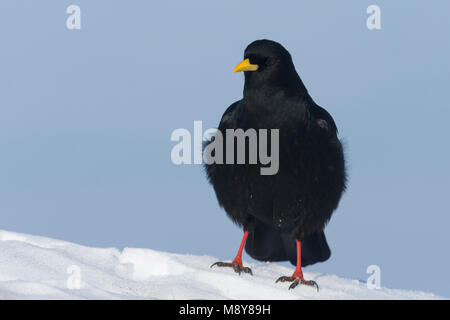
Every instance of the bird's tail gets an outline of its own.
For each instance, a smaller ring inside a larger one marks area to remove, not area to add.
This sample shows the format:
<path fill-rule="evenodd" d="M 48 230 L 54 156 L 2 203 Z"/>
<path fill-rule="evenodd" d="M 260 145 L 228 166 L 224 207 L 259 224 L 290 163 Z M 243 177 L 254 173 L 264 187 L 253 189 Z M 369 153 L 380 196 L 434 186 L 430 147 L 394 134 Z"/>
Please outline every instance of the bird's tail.
<path fill-rule="evenodd" d="M 292 228 L 281 228 L 258 221 L 249 232 L 245 247 L 246 252 L 254 259 L 262 261 L 289 261 L 295 266 L 297 261 L 296 252 L 296 241 L 292 233 Z M 301 258 L 302 266 L 305 266 L 320 262 L 326 261 L 330 256 L 331 252 L 327 243 L 324 232 L 320 231 L 309 236 L 301 241 Z"/>

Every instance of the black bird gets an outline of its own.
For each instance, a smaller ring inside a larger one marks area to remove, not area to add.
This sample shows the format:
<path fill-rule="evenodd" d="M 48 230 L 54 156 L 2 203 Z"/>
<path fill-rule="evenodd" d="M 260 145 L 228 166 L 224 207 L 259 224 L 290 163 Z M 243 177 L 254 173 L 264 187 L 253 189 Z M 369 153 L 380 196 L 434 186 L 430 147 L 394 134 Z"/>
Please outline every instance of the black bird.
<path fill-rule="evenodd" d="M 227 109 L 222 117 L 218 130 L 226 141 L 226 129 L 279 129 L 279 171 L 272 175 L 262 175 L 260 170 L 263 166 L 260 162 L 256 164 L 226 164 L 214 163 L 205 165 L 206 174 L 215 191 L 220 206 L 224 208 L 229 217 L 244 230 L 244 236 L 236 258 L 231 263 L 219 262 L 212 265 L 232 267 L 238 273 L 244 272 L 251 274 L 251 270 L 242 264 L 242 251 L 245 245 L 246 252 L 255 259 L 262 261 L 288 261 L 297 266 L 292 276 L 281 276 L 277 281 L 288 281 L 292 282 L 289 288 L 295 288 L 299 283 L 318 287 L 316 282 L 303 279 L 302 267 L 327 260 L 331 254 L 323 230 L 337 206 L 346 187 L 346 171 L 342 144 L 338 138 L 336 124 L 329 113 L 314 102 L 296 71 L 290 54 L 283 46 L 276 42 L 268 40 L 256 40 L 246 48 L 243 61 L 236 66 L 234 72 L 244 71 L 245 82 L 242 99 L 234 103 Z M 214 138 L 204 144 L 206 149 L 215 139 Z M 224 141 L 223 154 L 227 153 Z"/>

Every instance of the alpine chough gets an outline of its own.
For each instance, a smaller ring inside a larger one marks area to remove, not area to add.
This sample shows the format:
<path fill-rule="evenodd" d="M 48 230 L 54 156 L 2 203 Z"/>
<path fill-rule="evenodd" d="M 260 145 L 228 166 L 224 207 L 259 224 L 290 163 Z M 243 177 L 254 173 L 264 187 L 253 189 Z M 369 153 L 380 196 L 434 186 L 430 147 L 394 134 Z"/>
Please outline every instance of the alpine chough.
<path fill-rule="evenodd" d="M 277 173 L 267 175 L 261 174 L 262 163 L 216 163 L 205 164 L 206 174 L 215 191 L 219 203 L 234 222 L 243 228 L 244 236 L 234 262 L 217 262 L 212 266 L 231 267 L 237 272 L 252 273 L 250 269 L 242 265 L 242 251 L 245 245 L 246 252 L 255 259 L 262 261 L 289 261 L 297 267 L 292 275 L 280 277 L 277 282 L 291 281 L 290 289 L 302 284 L 318 287 L 315 281 L 304 280 L 302 267 L 327 260 L 331 253 L 324 234 L 324 228 L 336 208 L 346 187 L 346 174 L 343 147 L 337 136 L 337 127 L 330 114 L 314 102 L 296 71 L 290 54 L 283 46 L 276 42 L 268 40 L 258 40 L 253 42 L 246 48 L 243 61 L 236 66 L 234 72 L 244 71 L 245 81 L 242 99 L 232 104 L 223 114 L 216 135 L 220 132 L 224 140 L 222 153 L 226 154 L 227 136 L 227 129 L 241 130 L 278 129 L 278 141 L 279 165 Z M 213 138 L 205 143 L 205 149 L 216 139 Z M 251 148 L 249 138 L 246 142 L 247 151 Z"/>

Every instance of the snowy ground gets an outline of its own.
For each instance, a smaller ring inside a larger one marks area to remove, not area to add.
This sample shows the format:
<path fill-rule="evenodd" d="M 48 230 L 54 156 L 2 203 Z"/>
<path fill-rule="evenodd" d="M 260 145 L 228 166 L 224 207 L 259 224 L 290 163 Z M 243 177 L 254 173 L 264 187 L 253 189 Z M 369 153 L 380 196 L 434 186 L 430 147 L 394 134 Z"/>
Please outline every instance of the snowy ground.
<path fill-rule="evenodd" d="M 320 286 L 320 293 L 311 287 L 300 286 L 293 290 L 288 290 L 289 283 L 275 283 L 275 279 L 282 275 L 290 275 L 293 270 L 273 263 L 255 263 L 245 264 L 252 268 L 254 275 L 238 275 L 228 268 L 208 268 L 212 264 L 220 259 L 215 257 L 168 253 L 147 249 L 127 248 L 122 251 L 115 248 L 91 248 L 63 241 L 0 230 L 0 299 L 439 299 L 436 295 L 421 292 L 387 289 L 369 290 L 364 283 L 356 280 L 344 279 L 334 275 L 305 272 L 305 278 L 317 281 Z"/>

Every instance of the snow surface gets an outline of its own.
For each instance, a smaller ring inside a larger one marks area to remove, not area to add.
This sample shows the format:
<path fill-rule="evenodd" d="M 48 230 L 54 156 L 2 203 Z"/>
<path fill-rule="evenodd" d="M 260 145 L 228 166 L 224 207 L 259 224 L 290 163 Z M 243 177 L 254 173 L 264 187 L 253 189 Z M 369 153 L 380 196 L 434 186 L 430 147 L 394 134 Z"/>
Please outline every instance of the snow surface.
<path fill-rule="evenodd" d="M 53 239 L 0 230 L 0 299 L 440 299 L 437 295 L 415 291 L 396 290 L 384 288 L 371 290 L 362 281 L 345 279 L 332 275 L 309 272 L 305 272 L 305 278 L 317 281 L 320 286 L 319 293 L 313 287 L 299 286 L 293 290 L 288 290 L 289 283 L 275 283 L 276 279 L 282 275 L 290 275 L 294 269 L 272 263 L 243 263 L 252 268 L 253 276 L 246 274 L 239 275 L 229 268 L 209 268 L 211 264 L 219 260 L 215 257 L 168 253 L 149 249 L 127 248 L 121 251 L 115 248 L 93 248 Z"/>

